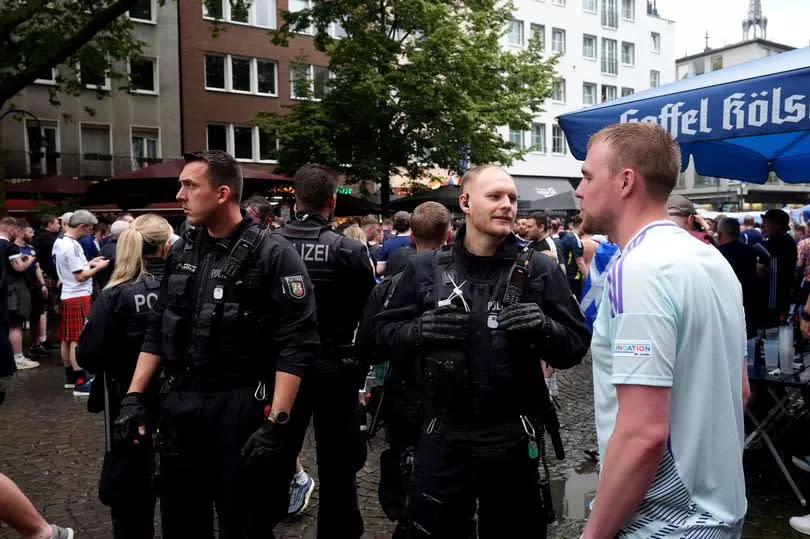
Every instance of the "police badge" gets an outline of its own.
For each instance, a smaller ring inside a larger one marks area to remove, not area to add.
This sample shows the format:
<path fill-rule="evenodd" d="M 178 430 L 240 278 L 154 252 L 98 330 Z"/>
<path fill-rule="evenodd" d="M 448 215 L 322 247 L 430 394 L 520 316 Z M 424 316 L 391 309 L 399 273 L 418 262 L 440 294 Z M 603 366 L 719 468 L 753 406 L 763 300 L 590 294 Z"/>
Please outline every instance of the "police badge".
<path fill-rule="evenodd" d="M 283 287 L 284 293 L 297 300 L 305 299 L 306 293 L 306 289 L 302 275 L 291 275 L 289 276 L 282 277 Z"/>

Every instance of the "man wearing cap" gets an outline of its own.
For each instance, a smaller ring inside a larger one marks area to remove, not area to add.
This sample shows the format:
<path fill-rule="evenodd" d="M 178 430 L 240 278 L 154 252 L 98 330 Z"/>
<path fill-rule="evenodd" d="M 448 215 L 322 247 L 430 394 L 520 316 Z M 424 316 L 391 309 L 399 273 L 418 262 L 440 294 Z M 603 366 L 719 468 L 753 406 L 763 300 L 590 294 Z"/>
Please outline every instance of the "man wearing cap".
<path fill-rule="evenodd" d="M 787 213 L 778 209 L 771 209 L 762 215 L 762 225 L 764 241 L 755 247 L 759 255 L 759 262 L 757 270 L 760 277 L 767 280 L 767 287 L 761 287 L 762 291 L 767 291 L 767 299 L 763 293 L 763 301 L 767 301 L 764 322 L 764 328 L 775 327 L 779 322 L 787 319 L 792 296 L 792 284 L 797 262 L 797 247 L 792 238 L 788 235 L 789 225 L 789 217 Z"/>
<path fill-rule="evenodd" d="M 678 195 L 672 194 L 667 201 L 667 206 L 669 217 L 673 221 L 681 228 L 685 230 L 698 239 L 708 244 L 714 244 L 711 228 L 705 220 L 696 211 L 692 202 L 682 195 Z"/>

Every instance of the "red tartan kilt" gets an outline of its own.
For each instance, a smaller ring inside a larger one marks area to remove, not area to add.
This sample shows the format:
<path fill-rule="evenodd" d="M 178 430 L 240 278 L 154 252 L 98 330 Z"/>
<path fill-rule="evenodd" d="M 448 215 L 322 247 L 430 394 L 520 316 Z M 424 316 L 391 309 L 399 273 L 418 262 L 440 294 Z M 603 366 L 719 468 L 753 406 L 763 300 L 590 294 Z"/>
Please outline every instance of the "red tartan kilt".
<path fill-rule="evenodd" d="M 78 342 L 80 336 L 91 310 L 91 296 L 83 296 L 79 297 L 61 300 L 60 321 L 57 334 L 59 341 Z"/>

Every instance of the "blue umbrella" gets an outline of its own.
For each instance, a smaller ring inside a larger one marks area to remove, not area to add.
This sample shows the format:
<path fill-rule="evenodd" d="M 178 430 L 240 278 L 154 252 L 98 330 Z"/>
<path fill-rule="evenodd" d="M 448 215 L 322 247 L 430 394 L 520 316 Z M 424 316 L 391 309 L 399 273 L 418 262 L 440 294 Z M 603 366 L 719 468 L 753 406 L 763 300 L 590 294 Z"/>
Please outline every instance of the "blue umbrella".
<path fill-rule="evenodd" d="M 576 158 L 584 161 L 590 136 L 609 124 L 644 121 L 658 123 L 668 130 L 679 143 L 682 151 L 682 170 L 686 167 L 692 155 L 698 174 L 722 177 L 763 184 L 772 170 L 784 181 L 794 183 L 810 181 L 810 61 L 810 48 L 802 48 L 682 80 L 592 107 L 562 115 L 557 119 L 565 133 L 572 153 Z"/>

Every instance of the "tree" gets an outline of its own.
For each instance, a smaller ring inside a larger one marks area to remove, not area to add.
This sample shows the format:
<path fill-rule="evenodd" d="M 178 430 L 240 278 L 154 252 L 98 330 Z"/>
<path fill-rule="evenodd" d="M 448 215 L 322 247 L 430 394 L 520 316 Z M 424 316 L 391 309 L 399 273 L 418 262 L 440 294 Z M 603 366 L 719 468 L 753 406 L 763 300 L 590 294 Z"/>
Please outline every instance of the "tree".
<path fill-rule="evenodd" d="M 315 2 L 311 9 L 283 13 L 286 23 L 272 35 L 276 44 L 286 44 L 293 32 L 314 32 L 316 47 L 329 55 L 330 79 L 296 82 L 296 95 L 310 97 L 296 102 L 286 114 L 259 113 L 254 120 L 260 128 L 279 134 L 279 168 L 288 174 L 307 162 L 319 161 L 343 172 L 350 182 L 373 179 L 382 185 L 382 207 L 387 210 L 391 174 L 404 172 L 415 179 L 434 166 L 458 171 L 462 159 L 477 163 L 497 162 L 507 165 L 530 150 L 503 140 L 496 129 L 504 125 L 526 131 L 549 95 L 556 58 L 543 59 L 538 38 L 532 38 L 526 48 L 508 52 L 499 45 L 511 16 L 511 6 L 495 0 L 331 0 Z"/>

